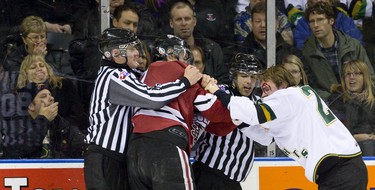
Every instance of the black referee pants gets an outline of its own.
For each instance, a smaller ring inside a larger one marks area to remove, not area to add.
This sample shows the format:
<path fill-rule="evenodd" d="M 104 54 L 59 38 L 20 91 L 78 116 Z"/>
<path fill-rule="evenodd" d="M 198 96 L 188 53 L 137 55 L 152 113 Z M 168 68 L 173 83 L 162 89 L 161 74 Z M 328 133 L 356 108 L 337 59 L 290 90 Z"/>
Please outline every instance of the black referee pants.
<path fill-rule="evenodd" d="M 198 190 L 242 190 L 242 188 L 240 184 L 240 182 L 232 180 L 229 177 L 225 176 L 223 172 L 219 170 L 211 168 L 208 166 L 199 161 L 197 161 L 193 163 L 193 167 L 195 182 L 197 189 Z"/>
<path fill-rule="evenodd" d="M 90 145 L 85 155 L 84 160 L 84 175 L 86 187 L 86 190 L 129 190 L 126 163 L 125 161 L 120 161 L 97 151 L 93 151 L 93 150 L 89 148 L 96 145 Z"/>

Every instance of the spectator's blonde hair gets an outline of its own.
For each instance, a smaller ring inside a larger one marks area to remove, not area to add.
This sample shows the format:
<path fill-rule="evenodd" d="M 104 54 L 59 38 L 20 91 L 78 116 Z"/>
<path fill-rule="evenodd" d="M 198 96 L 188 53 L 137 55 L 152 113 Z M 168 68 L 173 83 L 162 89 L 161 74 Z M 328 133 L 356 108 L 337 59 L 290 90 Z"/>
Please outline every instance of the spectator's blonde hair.
<path fill-rule="evenodd" d="M 367 93 L 365 94 L 364 95 L 364 102 L 371 107 L 373 107 L 375 100 L 374 101 L 374 96 L 372 90 L 374 86 L 373 82 L 372 82 L 370 73 L 367 64 L 360 60 L 353 60 L 344 64 L 343 70 L 343 74 L 341 76 L 341 86 L 343 90 L 344 94 L 344 101 L 348 101 L 347 100 L 352 98 L 349 91 L 345 84 L 345 70 L 348 68 L 357 72 L 361 72 L 363 76 L 363 86 L 362 93 Z"/>
<path fill-rule="evenodd" d="M 25 18 L 24 18 L 20 26 L 20 28 L 21 36 L 26 37 L 28 34 L 33 33 L 46 33 L 47 31 L 46 25 L 45 24 L 42 18 L 35 16 L 29 16 Z"/>
<path fill-rule="evenodd" d="M 286 64 L 291 64 L 296 65 L 299 69 L 301 74 L 302 80 L 303 85 L 308 85 L 308 81 L 307 76 L 303 68 L 303 64 L 300 58 L 295 55 L 291 54 L 283 58 L 282 62 L 282 66 L 284 66 Z"/>
<path fill-rule="evenodd" d="M 20 89 L 26 86 L 30 81 L 28 81 L 28 75 L 27 73 L 33 63 L 38 61 L 43 62 L 46 68 L 48 77 L 46 81 L 47 81 L 51 88 L 61 88 L 62 86 L 62 77 L 56 76 L 53 71 L 52 67 L 45 61 L 44 56 L 40 55 L 33 55 L 29 54 L 24 58 L 20 67 L 20 72 L 17 81 L 17 89 Z"/>

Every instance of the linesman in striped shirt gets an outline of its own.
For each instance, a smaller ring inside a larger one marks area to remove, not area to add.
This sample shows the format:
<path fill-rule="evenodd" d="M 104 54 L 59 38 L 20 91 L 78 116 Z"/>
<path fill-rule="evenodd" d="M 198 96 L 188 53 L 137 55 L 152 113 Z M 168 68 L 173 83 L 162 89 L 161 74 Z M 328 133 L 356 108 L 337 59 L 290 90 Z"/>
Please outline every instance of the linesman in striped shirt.
<path fill-rule="evenodd" d="M 139 66 L 138 62 L 143 52 L 141 46 L 140 42 L 134 34 L 129 30 L 118 28 L 109 28 L 104 31 L 98 45 L 103 57 L 96 81 L 90 104 L 90 124 L 86 141 L 89 145 L 84 160 L 84 169 L 86 188 L 89 190 L 122 190 L 129 189 L 128 184 L 127 172 L 125 158 L 125 154 L 129 135 L 132 130 L 132 125 L 131 118 L 133 114 L 133 106 L 143 107 L 151 109 L 157 109 L 165 105 L 185 91 L 192 85 L 196 83 L 202 76 L 196 68 L 192 66 L 187 67 L 184 71 L 184 75 L 175 81 L 163 84 L 157 84 L 152 87 L 146 85 L 138 80 L 139 74 L 135 69 Z"/>
<path fill-rule="evenodd" d="M 208 132 L 206 132 L 196 152 L 195 161 L 193 164 L 193 168 L 195 177 L 195 182 L 198 190 L 214 189 L 217 190 L 242 190 L 240 182 L 243 182 L 249 174 L 253 164 L 254 156 L 254 151 L 253 140 L 244 135 L 239 129 L 236 128 L 226 136 L 218 136 Z M 256 88 L 257 74 L 262 71 L 262 65 L 254 55 L 239 53 L 234 55 L 231 61 L 231 65 L 229 71 L 229 77 L 232 82 L 232 86 L 224 85 L 219 85 L 221 90 L 229 94 L 239 96 L 244 96 L 254 101 L 258 100 L 260 98 L 254 94 L 254 89 Z"/>

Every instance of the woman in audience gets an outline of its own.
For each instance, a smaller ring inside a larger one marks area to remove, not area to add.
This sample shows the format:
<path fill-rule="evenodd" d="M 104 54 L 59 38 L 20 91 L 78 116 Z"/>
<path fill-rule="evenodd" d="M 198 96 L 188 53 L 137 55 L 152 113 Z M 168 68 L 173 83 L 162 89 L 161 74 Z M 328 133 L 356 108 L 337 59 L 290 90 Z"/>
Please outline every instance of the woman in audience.
<path fill-rule="evenodd" d="M 7 55 L 4 61 L 4 70 L 9 71 L 19 71 L 21 63 L 25 56 L 30 55 L 40 55 L 44 56 L 55 72 L 59 72 L 59 74 L 64 75 L 74 75 L 70 65 L 69 60 L 69 55 L 65 52 L 59 49 L 58 51 L 47 48 L 47 30 L 46 26 L 44 22 L 40 17 L 34 16 L 29 16 L 24 19 L 19 27 L 22 40 L 23 44 L 19 46 Z"/>
<path fill-rule="evenodd" d="M 294 78 L 299 86 L 307 85 L 308 83 L 307 77 L 303 69 L 303 64 L 300 58 L 295 55 L 291 54 L 292 55 L 288 55 L 283 59 L 282 64 L 282 66 L 291 73 Z"/>
<path fill-rule="evenodd" d="M 332 94 L 329 100 L 329 106 L 339 119 L 343 121 L 359 144 L 364 156 L 375 156 L 375 110 L 374 103 L 375 101 L 373 93 L 373 84 L 371 80 L 367 65 L 362 61 L 356 59 L 345 64 L 343 70 L 343 74 L 341 77 L 341 84 L 332 86 Z"/>
<path fill-rule="evenodd" d="M 88 117 L 84 115 L 83 107 L 75 86 L 70 80 L 55 75 L 50 65 L 47 63 L 42 55 L 27 55 L 22 62 L 17 82 L 17 89 L 21 89 L 31 82 L 39 84 L 44 84 L 48 86 L 56 102 L 59 102 L 58 109 L 58 114 L 66 119 L 69 123 L 71 127 L 70 132 L 75 133 L 71 135 L 77 135 L 76 138 L 81 138 L 81 134 L 79 131 L 75 130 L 78 127 L 81 131 L 85 131 L 88 125 Z M 80 148 L 81 145 L 78 145 L 80 147 L 75 147 L 76 145 L 72 145 L 74 150 L 76 148 L 76 153 L 71 153 L 73 157 L 80 156 L 81 152 Z M 81 139 L 73 139 L 80 142 L 73 142 L 78 144 L 83 143 L 83 138 Z M 82 137 L 84 137 L 83 133 Z"/>

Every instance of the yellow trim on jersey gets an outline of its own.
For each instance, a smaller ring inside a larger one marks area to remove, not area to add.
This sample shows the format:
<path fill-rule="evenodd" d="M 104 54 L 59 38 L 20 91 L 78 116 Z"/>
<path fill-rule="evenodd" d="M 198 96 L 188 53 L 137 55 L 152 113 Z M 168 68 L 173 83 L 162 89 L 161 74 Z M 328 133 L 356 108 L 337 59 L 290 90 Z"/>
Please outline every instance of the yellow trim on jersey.
<path fill-rule="evenodd" d="M 271 114 L 264 105 L 261 104 L 260 106 L 263 111 L 266 121 L 270 121 L 271 119 Z"/>
<path fill-rule="evenodd" d="M 266 104 L 261 103 L 259 104 L 255 104 L 256 109 L 257 111 L 258 117 L 258 121 L 260 124 L 269 121 L 276 119 L 276 116 L 272 109 Z"/>
<path fill-rule="evenodd" d="M 314 169 L 313 176 L 313 180 L 315 184 L 316 182 L 316 173 L 318 168 L 323 161 L 328 157 L 335 156 L 333 157 L 346 158 L 353 158 L 357 156 L 359 156 L 363 153 L 361 151 L 359 152 L 354 154 L 346 155 L 332 154 L 328 154 L 322 157 L 317 163 Z"/>

